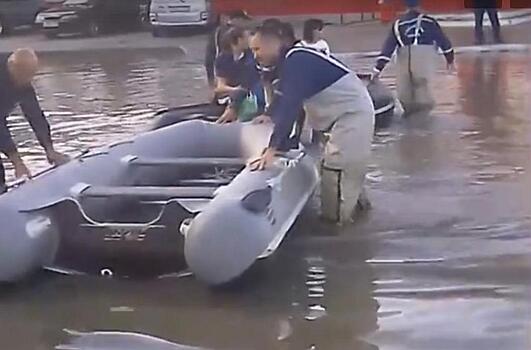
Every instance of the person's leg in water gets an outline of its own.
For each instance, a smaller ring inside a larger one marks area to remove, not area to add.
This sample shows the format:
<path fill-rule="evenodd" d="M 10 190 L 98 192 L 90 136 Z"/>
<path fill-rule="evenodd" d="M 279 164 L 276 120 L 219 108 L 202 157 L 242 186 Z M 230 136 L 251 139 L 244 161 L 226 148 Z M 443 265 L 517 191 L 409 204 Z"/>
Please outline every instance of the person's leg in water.
<path fill-rule="evenodd" d="M 476 8 L 474 12 L 475 20 L 475 41 L 476 45 L 483 45 L 484 43 L 483 21 L 484 18 L 485 8 Z"/>
<path fill-rule="evenodd" d="M 494 42 L 498 44 L 503 42 L 502 38 L 501 37 L 501 27 L 499 19 L 498 12 L 496 8 L 489 8 L 488 10 L 487 8 L 487 13 L 492 26 L 493 35 L 494 39 Z"/>
<path fill-rule="evenodd" d="M 371 149 L 371 145 L 374 132 L 374 111 L 361 111 L 354 113 L 349 113 L 340 118 L 333 126 L 329 138 L 326 142 L 321 172 L 321 215 L 324 220 L 340 223 L 347 223 L 353 221 L 359 201 L 363 196 L 366 171 Z"/>
<path fill-rule="evenodd" d="M 431 88 L 431 81 L 434 75 L 436 61 L 438 57 L 437 53 L 432 46 L 426 45 L 411 45 L 399 50 L 397 56 L 397 90 L 398 98 L 404 110 L 404 116 L 409 116 L 419 111 L 431 110 L 435 105 L 435 100 Z"/>
<path fill-rule="evenodd" d="M 7 192 L 7 187 L 5 181 L 5 172 L 2 160 L 0 159 L 0 194 Z"/>

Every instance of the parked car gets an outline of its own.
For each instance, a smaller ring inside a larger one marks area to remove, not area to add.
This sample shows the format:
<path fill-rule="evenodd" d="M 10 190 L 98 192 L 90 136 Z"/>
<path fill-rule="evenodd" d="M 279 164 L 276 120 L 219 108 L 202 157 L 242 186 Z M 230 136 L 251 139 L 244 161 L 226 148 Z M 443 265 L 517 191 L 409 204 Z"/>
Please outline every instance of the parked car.
<path fill-rule="evenodd" d="M 140 16 L 140 4 L 141 0 L 67 0 L 59 7 L 42 12 L 42 26 L 46 35 L 50 37 L 54 37 L 62 33 L 80 33 L 92 36 L 97 36 L 104 32 L 126 28 L 131 29 L 139 27 L 141 23 Z"/>
<path fill-rule="evenodd" d="M 43 19 L 43 14 L 42 16 L 43 11 L 49 10 L 55 8 L 60 7 L 65 0 L 41 0 L 40 10 L 35 19 L 35 24 L 40 25 L 42 25 Z"/>
<path fill-rule="evenodd" d="M 0 0 L 0 35 L 5 35 L 17 27 L 31 25 L 34 23 L 36 15 L 42 8 L 43 4 L 43 0 Z"/>
<path fill-rule="evenodd" d="M 152 0 L 150 8 L 150 20 L 152 27 L 153 36 L 160 36 L 169 29 L 173 28 L 188 27 L 208 27 L 216 20 L 212 14 L 212 0 Z"/>

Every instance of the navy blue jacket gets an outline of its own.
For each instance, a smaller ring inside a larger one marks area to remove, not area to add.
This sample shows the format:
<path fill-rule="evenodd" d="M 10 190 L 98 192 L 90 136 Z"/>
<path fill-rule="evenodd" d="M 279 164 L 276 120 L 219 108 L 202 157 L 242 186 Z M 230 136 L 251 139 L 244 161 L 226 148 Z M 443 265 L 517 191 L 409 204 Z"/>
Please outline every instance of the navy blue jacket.
<path fill-rule="evenodd" d="M 429 16 L 416 11 L 410 10 L 395 21 L 391 30 L 385 42 L 380 55 L 377 59 L 376 67 L 373 69 L 377 72 L 381 72 L 389 61 L 397 48 L 400 47 L 415 45 L 437 45 L 442 51 L 445 56 L 448 63 L 453 63 L 454 59 L 454 51 L 451 43 L 436 20 Z M 418 17 L 422 15 L 419 28 L 417 29 Z"/>
<path fill-rule="evenodd" d="M 35 133 L 40 144 L 45 148 L 52 144 L 49 125 L 41 109 L 34 90 L 32 86 L 25 87 L 21 88 L 14 85 L 7 68 L 7 57 L 0 57 L 0 151 L 7 154 L 16 152 L 17 149 L 8 128 L 6 119 L 16 106 L 19 104 L 22 110 Z"/>
<path fill-rule="evenodd" d="M 271 111 L 271 116 L 275 126 L 270 142 L 270 146 L 280 150 L 288 141 L 295 122 L 300 115 L 300 111 L 303 106 L 304 101 L 316 95 L 330 86 L 346 75 L 350 73 L 348 69 L 334 57 L 325 55 L 311 49 L 295 47 L 290 50 L 283 58 L 284 62 L 282 62 L 279 75 L 280 78 L 278 91 L 275 92 L 275 103 L 274 107 Z"/>
<path fill-rule="evenodd" d="M 215 85 L 215 61 L 221 50 L 220 44 L 223 37 L 228 31 L 232 27 L 228 25 L 223 25 L 218 27 L 210 33 L 207 43 L 206 51 L 205 56 L 205 67 L 208 81 L 210 85 Z"/>
<path fill-rule="evenodd" d="M 246 89 L 253 89 L 260 81 L 260 76 L 254 56 L 250 49 L 244 52 L 243 56 L 236 61 L 232 53 L 222 53 L 216 58 L 215 65 L 216 76 L 226 79 L 229 86 L 240 86 Z"/>

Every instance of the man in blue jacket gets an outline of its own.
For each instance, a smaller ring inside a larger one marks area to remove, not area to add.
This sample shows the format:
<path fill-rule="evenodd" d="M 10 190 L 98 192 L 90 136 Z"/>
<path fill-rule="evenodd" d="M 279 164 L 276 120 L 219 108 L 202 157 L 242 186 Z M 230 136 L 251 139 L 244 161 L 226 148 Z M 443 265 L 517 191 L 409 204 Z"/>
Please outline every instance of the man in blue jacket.
<path fill-rule="evenodd" d="M 19 49 L 7 57 L 0 58 L 0 151 L 6 155 L 13 164 L 16 177 L 31 176 L 20 155 L 9 131 L 6 119 L 16 106 L 20 105 L 21 109 L 33 130 L 39 142 L 45 150 L 49 163 L 59 165 L 68 161 L 68 157 L 54 150 L 50 132 L 50 127 L 40 107 L 31 82 L 38 69 L 38 58 L 31 49 Z M 0 159 L 0 194 L 6 191 L 3 165 Z"/>
<path fill-rule="evenodd" d="M 275 28 L 261 27 L 251 40 L 251 47 L 259 63 L 265 66 L 280 66 L 279 87 L 275 94 L 275 105 L 270 116 L 275 127 L 268 146 L 260 157 L 250 163 L 252 170 L 263 170 L 273 163 L 278 154 L 290 147 L 290 137 L 295 121 L 299 118 L 301 107 L 305 108 L 307 121 L 313 129 L 327 133 L 328 137 L 325 147 L 322 164 L 321 191 L 321 214 L 324 219 L 342 223 L 351 221 L 359 198 L 363 191 L 367 163 L 369 159 L 374 129 L 374 107 L 366 87 L 353 72 L 337 59 L 312 49 L 301 47 L 294 47 L 284 54 L 282 37 Z"/>
<path fill-rule="evenodd" d="M 435 19 L 421 12 L 419 0 L 405 0 L 408 11 L 394 22 L 391 30 L 384 44 L 373 71 L 373 77 L 378 77 L 396 51 L 397 53 L 397 87 L 398 97 L 406 113 L 410 113 L 420 110 L 428 110 L 434 107 L 435 102 L 430 89 L 430 83 L 436 70 L 437 48 L 440 48 L 445 56 L 449 70 L 453 69 L 454 57 L 454 51 L 451 43 Z"/>

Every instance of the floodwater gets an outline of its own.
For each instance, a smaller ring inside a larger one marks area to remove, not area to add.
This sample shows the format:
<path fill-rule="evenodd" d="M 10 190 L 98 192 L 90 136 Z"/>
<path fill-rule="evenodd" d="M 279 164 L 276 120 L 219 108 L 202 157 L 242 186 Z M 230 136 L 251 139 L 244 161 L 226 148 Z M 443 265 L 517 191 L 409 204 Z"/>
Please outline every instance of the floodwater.
<path fill-rule="evenodd" d="M 209 349 L 440 350 L 522 350 L 531 348 L 531 170 L 531 57 L 523 54 L 484 54 L 458 56 L 458 73 L 449 76 L 441 68 L 436 85 L 438 107 L 429 115 L 419 115 L 396 123 L 376 136 L 369 178 L 369 194 L 375 208 L 353 226 L 340 228 L 319 223 L 312 208 L 306 210 L 276 255 L 258 265 L 243 282 L 227 290 L 210 290 L 190 277 L 138 281 L 44 275 L 26 284 L 0 290 L 0 349 L 49 349 L 68 340 L 63 328 L 81 331 L 114 330 L 145 333 L 183 344 Z M 49 57 L 36 85 L 53 126 L 57 147 L 69 153 L 124 138 L 141 130 L 158 107 L 206 100 L 202 66 L 171 55 L 151 57 L 140 53 L 120 57 L 95 54 L 87 56 Z M 15 118 L 13 129 L 33 170 L 45 167 L 44 158 L 35 144 L 26 125 Z M 366 71 L 371 61 L 350 61 L 353 67 Z"/>

